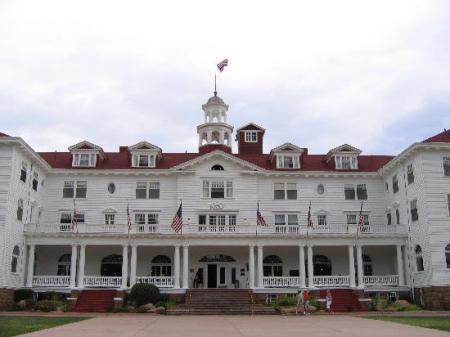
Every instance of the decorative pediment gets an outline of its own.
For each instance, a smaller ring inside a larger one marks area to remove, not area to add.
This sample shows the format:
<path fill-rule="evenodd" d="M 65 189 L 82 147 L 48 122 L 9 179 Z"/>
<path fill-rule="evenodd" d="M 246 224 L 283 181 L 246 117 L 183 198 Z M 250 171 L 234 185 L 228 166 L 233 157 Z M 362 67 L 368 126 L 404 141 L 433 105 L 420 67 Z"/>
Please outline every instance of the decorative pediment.
<path fill-rule="evenodd" d="M 236 130 L 238 132 L 247 130 L 258 131 L 265 132 L 265 129 L 262 127 L 256 124 L 251 122 L 241 127 Z"/>
<path fill-rule="evenodd" d="M 71 153 L 72 152 L 76 150 L 95 150 L 103 152 L 103 150 L 101 147 L 90 142 L 85 140 L 82 141 L 69 147 L 68 149 Z"/>
<path fill-rule="evenodd" d="M 329 161 L 332 156 L 338 154 L 352 154 L 359 155 L 363 152 L 361 150 L 348 144 L 344 144 L 330 150 L 327 154 L 326 156 L 326 160 Z"/>
<path fill-rule="evenodd" d="M 132 167 L 149 168 L 156 167 L 157 158 L 160 158 L 162 155 L 162 149 L 159 147 L 146 141 L 142 141 L 128 148 L 132 158 Z"/>
<path fill-rule="evenodd" d="M 142 141 L 138 143 L 134 145 L 133 145 L 128 148 L 130 152 L 135 151 L 149 151 L 162 152 L 162 149 L 159 147 L 146 141 Z"/>
<path fill-rule="evenodd" d="M 303 153 L 305 150 L 305 148 L 301 148 L 291 143 L 287 142 L 271 150 L 271 154 L 277 152 L 292 152 Z"/>
<path fill-rule="evenodd" d="M 117 210 L 111 207 L 109 207 L 107 208 L 103 210 L 102 209 L 102 213 L 106 213 L 109 214 L 113 213 L 117 213 Z"/>
<path fill-rule="evenodd" d="M 83 141 L 71 146 L 68 148 L 72 155 L 72 167 L 96 167 L 98 161 L 105 159 L 105 154 L 102 148 L 99 146 L 85 140 Z"/>
<path fill-rule="evenodd" d="M 358 169 L 358 157 L 362 152 L 361 150 L 352 146 L 348 144 L 344 144 L 330 150 L 326 155 L 325 160 L 327 163 L 334 159 L 334 163 L 335 169 L 340 170 L 353 170 Z"/>

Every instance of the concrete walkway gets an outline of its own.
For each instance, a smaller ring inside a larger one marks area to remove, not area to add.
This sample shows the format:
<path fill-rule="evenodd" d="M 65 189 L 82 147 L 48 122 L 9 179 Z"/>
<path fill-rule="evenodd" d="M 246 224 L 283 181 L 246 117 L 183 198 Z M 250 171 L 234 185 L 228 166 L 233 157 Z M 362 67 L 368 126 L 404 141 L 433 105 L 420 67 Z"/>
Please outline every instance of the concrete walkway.
<path fill-rule="evenodd" d="M 450 333 L 400 324 L 347 316 L 243 316 L 158 316 L 144 314 L 122 315 L 115 314 L 111 315 L 100 316 L 84 321 L 24 335 L 22 336 L 75 337 L 157 337 L 161 336 L 168 337 L 270 337 L 295 336 L 328 337 L 431 337 L 445 336 L 449 337 Z"/>

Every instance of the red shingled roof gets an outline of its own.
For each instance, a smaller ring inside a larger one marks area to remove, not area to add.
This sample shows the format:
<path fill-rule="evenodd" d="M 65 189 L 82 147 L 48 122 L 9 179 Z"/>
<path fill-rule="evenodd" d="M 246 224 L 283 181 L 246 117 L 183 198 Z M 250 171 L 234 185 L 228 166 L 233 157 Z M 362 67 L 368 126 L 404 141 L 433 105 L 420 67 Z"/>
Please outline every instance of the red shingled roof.
<path fill-rule="evenodd" d="M 443 142 L 450 143 L 450 130 L 445 130 L 445 131 L 435 135 L 423 141 L 423 143 L 439 142 Z"/>

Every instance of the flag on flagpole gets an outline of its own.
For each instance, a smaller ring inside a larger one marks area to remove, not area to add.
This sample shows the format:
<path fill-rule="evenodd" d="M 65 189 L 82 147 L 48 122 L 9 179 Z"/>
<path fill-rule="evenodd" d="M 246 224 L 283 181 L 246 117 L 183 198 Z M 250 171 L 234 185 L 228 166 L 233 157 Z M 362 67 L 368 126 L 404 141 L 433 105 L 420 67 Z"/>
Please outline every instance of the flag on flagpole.
<path fill-rule="evenodd" d="M 224 60 L 217 64 L 217 68 L 218 68 L 221 73 L 227 65 L 228 67 L 228 59 L 224 59 Z"/>
<path fill-rule="evenodd" d="M 128 232 L 130 232 L 132 225 L 130 214 L 129 205 L 129 203 L 127 203 L 127 211 L 126 209 L 127 214 L 127 218 Z"/>
<path fill-rule="evenodd" d="M 307 226 L 309 227 L 313 227 L 313 223 L 311 215 L 311 201 L 310 201 L 308 213 L 307 222 Z"/>
<path fill-rule="evenodd" d="M 171 226 L 173 230 L 177 233 L 181 231 L 183 226 L 182 211 L 182 202 L 180 202 L 180 205 L 172 221 Z"/>
<path fill-rule="evenodd" d="M 71 230 L 72 232 L 76 229 L 75 228 L 79 229 L 77 227 L 77 214 L 76 210 L 75 199 L 73 199 L 73 212 L 71 222 Z"/>
<path fill-rule="evenodd" d="M 259 202 L 258 200 L 257 207 L 257 226 L 268 226 L 268 225 L 262 215 L 259 208 Z"/>
<path fill-rule="evenodd" d="M 363 214 L 363 203 L 362 201 L 359 215 L 358 226 L 358 232 L 362 231 L 363 229 L 363 227 L 365 223 L 365 218 Z"/>

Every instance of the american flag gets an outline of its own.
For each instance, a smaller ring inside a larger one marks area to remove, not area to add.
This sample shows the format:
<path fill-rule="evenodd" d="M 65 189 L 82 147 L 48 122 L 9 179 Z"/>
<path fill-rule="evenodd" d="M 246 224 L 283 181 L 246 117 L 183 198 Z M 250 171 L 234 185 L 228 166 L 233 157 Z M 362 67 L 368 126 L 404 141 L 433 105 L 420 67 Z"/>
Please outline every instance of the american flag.
<path fill-rule="evenodd" d="M 217 64 L 217 66 L 220 72 L 222 72 L 227 65 L 228 67 L 228 59 L 224 59 L 224 60 Z"/>
<path fill-rule="evenodd" d="M 182 211 L 182 202 L 180 202 L 180 205 L 177 212 L 173 218 L 171 226 L 176 233 L 180 232 L 181 231 L 183 226 Z"/>
<path fill-rule="evenodd" d="M 363 201 L 361 204 L 360 214 L 359 212 L 358 229 L 358 231 L 361 231 L 362 230 L 364 225 L 365 225 L 365 218 L 363 214 Z"/>
<path fill-rule="evenodd" d="M 268 226 L 260 211 L 259 206 L 259 202 L 258 200 L 257 207 L 257 226 Z"/>
<path fill-rule="evenodd" d="M 309 227 L 313 227 L 313 222 L 311 216 L 311 201 L 310 201 L 308 213 L 307 222 L 307 226 Z"/>
<path fill-rule="evenodd" d="M 75 201 L 75 199 L 73 199 L 73 212 L 71 222 L 71 229 L 72 233 L 76 227 L 78 231 L 77 224 L 77 219 L 76 221 L 77 215 Z"/>
<path fill-rule="evenodd" d="M 127 211 L 126 209 L 127 215 L 127 220 L 128 228 L 128 232 L 130 232 L 132 225 L 130 214 L 129 205 L 129 203 L 127 203 Z"/>

